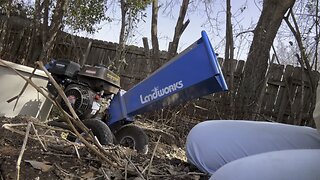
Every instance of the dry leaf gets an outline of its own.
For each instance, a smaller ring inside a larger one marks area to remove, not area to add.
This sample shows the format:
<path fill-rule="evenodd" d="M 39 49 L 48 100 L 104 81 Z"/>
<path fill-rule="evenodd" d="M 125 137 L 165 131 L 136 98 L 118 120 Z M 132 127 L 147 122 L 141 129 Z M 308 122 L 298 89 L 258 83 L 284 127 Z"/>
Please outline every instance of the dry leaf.
<path fill-rule="evenodd" d="M 25 160 L 25 162 L 30 163 L 33 168 L 40 170 L 43 172 L 45 172 L 49 171 L 52 167 L 51 165 L 47 165 L 50 163 L 46 162 L 42 162 L 31 160 Z"/>
<path fill-rule="evenodd" d="M 81 176 L 82 178 L 86 179 L 93 178 L 94 177 L 94 173 L 93 172 L 89 172 Z"/>
<path fill-rule="evenodd" d="M 144 180 L 144 179 L 140 177 L 136 177 L 132 180 Z"/>
<path fill-rule="evenodd" d="M 168 165 L 168 167 L 166 168 L 168 172 L 172 175 L 176 175 L 180 173 L 177 171 L 176 170 L 172 165 Z"/>

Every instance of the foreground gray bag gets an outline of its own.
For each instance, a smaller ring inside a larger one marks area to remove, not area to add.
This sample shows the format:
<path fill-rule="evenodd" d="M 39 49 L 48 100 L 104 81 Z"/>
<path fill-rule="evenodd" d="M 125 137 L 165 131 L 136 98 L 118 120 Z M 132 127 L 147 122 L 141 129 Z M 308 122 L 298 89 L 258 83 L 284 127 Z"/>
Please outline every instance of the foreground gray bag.
<path fill-rule="evenodd" d="M 227 164 L 216 171 L 210 179 L 211 180 L 276 180 L 320 180 L 320 173 L 319 169 L 320 165 L 320 149 L 314 149 L 312 150 L 308 149 L 292 150 L 274 151 L 251 156 L 250 156 L 233 161 Z"/>
<path fill-rule="evenodd" d="M 315 180 L 320 179 L 320 117 L 320 87 L 318 83 L 316 106 L 313 115 L 318 130 L 308 127 L 289 125 L 277 123 L 252 121 L 230 120 L 213 120 L 200 123 L 191 130 L 187 138 L 186 145 L 186 152 L 188 161 L 196 166 L 202 171 L 213 175 L 210 179 L 220 180 L 243 179 L 248 180 L 253 179 L 268 180 L 266 179 L 293 180 L 297 179 Z"/>
<path fill-rule="evenodd" d="M 187 138 L 186 145 L 186 150 L 188 161 L 195 165 L 204 172 L 211 174 L 224 165 L 235 160 L 245 157 L 262 153 L 274 151 L 296 149 L 320 149 L 320 136 L 317 131 L 318 130 L 308 127 L 296 126 L 277 123 L 250 121 L 228 120 L 214 120 L 200 123 L 191 130 Z"/>

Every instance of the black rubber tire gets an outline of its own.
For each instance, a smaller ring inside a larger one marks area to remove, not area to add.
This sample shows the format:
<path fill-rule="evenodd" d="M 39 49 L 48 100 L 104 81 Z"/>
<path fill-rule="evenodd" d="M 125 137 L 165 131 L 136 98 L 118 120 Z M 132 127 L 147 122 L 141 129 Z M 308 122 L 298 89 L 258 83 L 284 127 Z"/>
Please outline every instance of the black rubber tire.
<path fill-rule="evenodd" d="M 135 125 L 130 124 L 122 127 L 115 133 L 115 137 L 117 141 L 117 143 L 124 146 L 128 146 L 135 149 L 139 153 L 141 153 L 146 154 L 148 151 L 148 141 L 149 143 L 148 137 L 144 131 L 139 127 Z M 125 145 L 125 141 L 129 139 L 126 138 L 128 138 L 134 143 L 130 145 L 126 144 Z"/>
<path fill-rule="evenodd" d="M 82 121 L 87 128 L 91 129 L 92 132 L 97 138 L 102 145 L 107 145 L 113 143 L 114 136 L 109 128 L 103 121 L 96 119 L 87 119 Z M 48 125 L 58 127 L 72 131 L 71 129 L 66 123 L 57 121 L 50 121 L 48 124 Z M 70 141 L 76 141 L 77 137 L 75 135 L 69 134 L 67 138 Z M 78 128 L 79 133 L 81 133 L 83 132 L 79 129 Z"/>
<path fill-rule="evenodd" d="M 92 133 L 96 136 L 100 143 L 100 144 L 105 145 L 107 145 L 113 143 L 113 135 L 110 129 L 109 128 L 103 121 L 94 119 L 86 119 L 88 120 L 83 120 L 84 125 L 90 129 L 91 129 Z"/>

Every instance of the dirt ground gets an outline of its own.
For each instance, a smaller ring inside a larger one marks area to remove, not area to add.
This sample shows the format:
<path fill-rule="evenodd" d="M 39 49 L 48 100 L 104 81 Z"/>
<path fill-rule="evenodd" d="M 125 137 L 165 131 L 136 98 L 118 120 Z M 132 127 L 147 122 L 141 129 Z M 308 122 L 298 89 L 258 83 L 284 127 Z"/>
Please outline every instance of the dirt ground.
<path fill-rule="evenodd" d="M 20 117 L 10 118 L 0 117 L 0 180 L 9 179 L 16 179 L 17 176 L 21 179 L 119 179 L 133 179 L 137 180 L 146 179 L 208 179 L 208 176 L 202 173 L 188 163 L 187 164 L 183 144 L 185 140 L 185 134 L 180 134 L 176 131 L 172 134 L 167 132 L 156 125 L 151 120 L 139 121 L 139 126 L 143 126 L 150 139 L 148 154 L 138 154 L 134 151 L 125 147 L 115 146 L 111 146 L 105 147 L 109 158 L 119 160 L 112 165 L 105 162 L 89 153 L 85 146 L 68 141 L 63 138 L 65 133 L 60 129 L 51 129 L 44 123 L 29 117 Z M 17 166 L 18 159 L 21 152 L 26 132 L 27 123 L 31 121 L 40 137 L 37 137 L 34 130 L 31 125 L 30 134 L 21 161 L 20 166 Z M 17 167 L 21 168 L 18 175 L 17 174 Z M 160 142 L 158 141 L 161 134 Z M 170 127 L 165 128 L 170 129 Z"/>

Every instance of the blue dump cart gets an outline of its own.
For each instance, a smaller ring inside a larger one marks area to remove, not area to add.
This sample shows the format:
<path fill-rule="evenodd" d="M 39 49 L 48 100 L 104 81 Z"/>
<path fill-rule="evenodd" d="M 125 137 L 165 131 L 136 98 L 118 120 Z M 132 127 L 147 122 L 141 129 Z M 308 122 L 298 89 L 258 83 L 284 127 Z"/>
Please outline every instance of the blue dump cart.
<path fill-rule="evenodd" d="M 135 115 L 162 108 L 169 105 L 174 105 L 209 94 L 221 91 L 227 91 L 228 89 L 214 51 L 205 31 L 202 31 L 202 37 L 181 53 L 175 57 L 152 74 L 147 78 L 126 92 L 120 91 L 112 100 L 109 111 L 111 118 L 107 123 L 110 125 L 120 120 L 132 121 L 132 117 Z"/>

